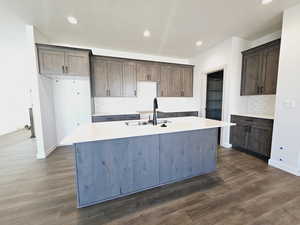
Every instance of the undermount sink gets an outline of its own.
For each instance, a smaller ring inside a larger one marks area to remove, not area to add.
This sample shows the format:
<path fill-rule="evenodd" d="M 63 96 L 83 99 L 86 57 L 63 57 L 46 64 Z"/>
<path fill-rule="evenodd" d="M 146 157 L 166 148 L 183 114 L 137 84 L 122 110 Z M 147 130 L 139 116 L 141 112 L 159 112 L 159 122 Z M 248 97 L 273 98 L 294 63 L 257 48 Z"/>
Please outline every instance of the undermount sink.
<path fill-rule="evenodd" d="M 139 126 L 152 125 L 152 121 L 127 121 L 124 123 L 128 126 Z M 157 124 L 159 125 L 160 124 L 164 124 L 171 123 L 171 121 L 167 120 L 157 120 Z"/>

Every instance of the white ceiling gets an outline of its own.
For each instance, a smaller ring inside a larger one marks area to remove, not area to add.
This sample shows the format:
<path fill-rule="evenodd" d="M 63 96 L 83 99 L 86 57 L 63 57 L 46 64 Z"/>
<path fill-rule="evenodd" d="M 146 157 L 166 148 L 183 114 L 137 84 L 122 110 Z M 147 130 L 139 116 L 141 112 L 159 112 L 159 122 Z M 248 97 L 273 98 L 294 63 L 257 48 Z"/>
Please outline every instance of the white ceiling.
<path fill-rule="evenodd" d="M 1 0 L 25 20 L 34 25 L 54 42 L 119 50 L 150 54 L 183 58 L 188 58 L 232 36 L 238 36 L 250 40 L 257 38 L 281 28 L 283 10 L 300 2 L 300 0 L 274 0 L 270 5 L 262 5 L 260 0 L 25 0 Z M 76 25 L 72 25 L 67 22 L 66 17 L 72 15 L 80 22 Z M 148 28 L 151 32 L 151 38 L 143 38 L 143 31 Z M 197 40 L 203 41 L 203 45 L 199 47 L 194 46 Z"/>

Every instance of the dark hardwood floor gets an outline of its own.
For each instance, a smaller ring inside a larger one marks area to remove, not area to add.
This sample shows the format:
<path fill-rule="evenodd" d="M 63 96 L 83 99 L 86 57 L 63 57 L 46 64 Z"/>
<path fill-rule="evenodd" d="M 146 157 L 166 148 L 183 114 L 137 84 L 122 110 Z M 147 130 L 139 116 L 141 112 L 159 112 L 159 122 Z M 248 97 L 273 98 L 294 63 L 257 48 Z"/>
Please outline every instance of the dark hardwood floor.
<path fill-rule="evenodd" d="M 74 188 L 73 158 L 72 149 L 68 147 L 58 148 L 47 160 L 35 160 L 35 142 L 29 139 L 30 134 L 22 131 L 12 134 L 0 137 L 0 225 L 7 225 L 98 225 L 102 224 L 119 225 L 213 225 L 292 225 L 300 224 L 300 178 L 267 166 L 265 162 L 240 152 L 233 150 L 220 149 L 218 156 L 218 170 L 213 174 L 202 176 L 174 184 L 139 193 L 131 196 L 82 209 L 77 209 Z"/>

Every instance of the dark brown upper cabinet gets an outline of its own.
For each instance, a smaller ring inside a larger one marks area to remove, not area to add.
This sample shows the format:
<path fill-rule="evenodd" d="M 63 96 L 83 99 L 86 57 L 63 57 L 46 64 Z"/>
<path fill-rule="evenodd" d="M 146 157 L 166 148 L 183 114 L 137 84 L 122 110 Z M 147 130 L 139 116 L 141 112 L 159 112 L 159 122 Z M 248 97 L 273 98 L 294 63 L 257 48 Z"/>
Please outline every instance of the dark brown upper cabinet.
<path fill-rule="evenodd" d="M 107 61 L 103 60 L 100 58 L 96 57 L 92 57 L 92 74 L 91 78 L 92 82 L 92 96 L 97 97 L 104 97 L 108 96 L 108 85 L 107 83 L 108 65 Z"/>
<path fill-rule="evenodd" d="M 158 93 L 159 97 L 192 97 L 193 95 L 193 67 L 191 66 L 169 65 L 167 64 L 161 66 L 161 79 L 159 85 L 159 89 Z"/>
<path fill-rule="evenodd" d="M 137 64 L 137 67 L 138 81 L 150 81 L 159 82 L 160 80 L 160 66 L 158 63 L 146 62 L 141 62 Z"/>
<path fill-rule="evenodd" d="M 193 67 L 191 66 L 187 67 L 183 67 L 182 70 L 181 78 L 182 80 L 182 93 L 183 97 L 193 97 Z"/>
<path fill-rule="evenodd" d="M 137 85 L 136 62 L 130 62 L 126 60 L 114 60 L 111 58 L 92 56 L 92 93 L 94 97 L 133 97 L 137 96 L 137 90 L 136 92 Z"/>
<path fill-rule="evenodd" d="M 90 51 L 86 50 L 67 48 L 37 44 L 37 48 L 39 67 L 39 73 L 43 75 L 61 75 L 82 76 L 90 76 Z"/>
<path fill-rule="evenodd" d="M 193 66 L 165 63 L 140 61 L 129 59 L 124 59 L 100 56 L 92 56 L 92 93 L 94 97 L 137 97 L 137 81 L 148 81 L 157 82 L 158 91 L 158 97 L 193 97 Z"/>
<path fill-rule="evenodd" d="M 123 67 L 123 96 L 126 97 L 133 97 L 137 96 L 137 64 L 134 62 L 133 62 L 127 61 L 129 62 L 124 62 Z"/>
<path fill-rule="evenodd" d="M 249 95 L 267 95 L 276 94 L 276 90 L 278 73 L 278 69 L 280 49 L 280 39 L 273 41 L 268 43 L 243 52 L 242 51 L 243 57 L 242 73 L 241 94 L 242 96 Z"/>

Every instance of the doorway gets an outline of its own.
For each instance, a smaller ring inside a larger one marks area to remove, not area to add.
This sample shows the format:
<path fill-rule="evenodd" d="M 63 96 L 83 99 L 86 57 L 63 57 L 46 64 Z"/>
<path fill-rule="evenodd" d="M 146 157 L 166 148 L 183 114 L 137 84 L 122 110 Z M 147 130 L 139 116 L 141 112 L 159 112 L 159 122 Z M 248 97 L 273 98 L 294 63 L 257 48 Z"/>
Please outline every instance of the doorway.
<path fill-rule="evenodd" d="M 220 70 L 212 73 L 207 74 L 206 105 L 206 118 L 211 119 L 218 120 L 222 120 L 223 90 L 223 82 L 224 70 Z M 221 129 L 222 128 L 219 128 L 218 137 L 218 142 L 220 145 Z"/>

